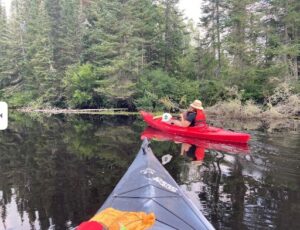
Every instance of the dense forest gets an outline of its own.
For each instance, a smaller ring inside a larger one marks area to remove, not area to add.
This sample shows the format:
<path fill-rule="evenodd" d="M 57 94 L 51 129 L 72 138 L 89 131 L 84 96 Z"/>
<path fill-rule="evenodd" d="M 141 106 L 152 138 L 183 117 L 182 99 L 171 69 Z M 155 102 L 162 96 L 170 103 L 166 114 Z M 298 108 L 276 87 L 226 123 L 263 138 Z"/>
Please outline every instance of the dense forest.
<path fill-rule="evenodd" d="M 9 15 L 0 2 L 0 100 L 8 102 L 10 107 L 61 108 L 82 108 L 125 107 L 133 110 L 141 108 L 156 110 L 166 108 L 184 107 L 196 98 L 201 99 L 207 107 L 221 101 L 233 99 L 246 103 L 249 101 L 263 105 L 274 104 L 286 99 L 284 95 L 300 94 L 299 76 L 300 67 L 300 0 L 204 0 L 198 23 L 187 20 L 178 7 L 178 0 L 13 0 Z"/>

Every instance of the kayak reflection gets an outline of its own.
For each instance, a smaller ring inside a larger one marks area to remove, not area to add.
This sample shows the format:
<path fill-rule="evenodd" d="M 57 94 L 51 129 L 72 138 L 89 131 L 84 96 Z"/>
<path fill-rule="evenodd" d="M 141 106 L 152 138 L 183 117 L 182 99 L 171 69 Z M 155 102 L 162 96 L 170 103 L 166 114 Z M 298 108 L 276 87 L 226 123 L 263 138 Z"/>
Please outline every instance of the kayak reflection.
<path fill-rule="evenodd" d="M 190 144 L 186 143 L 182 143 L 181 148 L 181 155 L 189 157 L 192 161 L 203 161 L 203 160 L 205 156 L 205 148 Z"/>
<path fill-rule="evenodd" d="M 194 163 L 201 164 L 205 156 L 205 150 L 207 149 L 220 151 L 229 153 L 233 153 L 248 154 L 249 152 L 249 148 L 248 144 L 236 143 L 232 143 L 211 141 L 199 139 L 188 137 L 178 136 L 173 134 L 161 132 L 161 131 L 154 129 L 148 126 L 141 135 L 141 140 L 146 138 L 154 140 L 165 141 L 170 141 L 174 142 L 178 144 L 182 144 L 181 149 L 181 155 L 189 157 Z"/>

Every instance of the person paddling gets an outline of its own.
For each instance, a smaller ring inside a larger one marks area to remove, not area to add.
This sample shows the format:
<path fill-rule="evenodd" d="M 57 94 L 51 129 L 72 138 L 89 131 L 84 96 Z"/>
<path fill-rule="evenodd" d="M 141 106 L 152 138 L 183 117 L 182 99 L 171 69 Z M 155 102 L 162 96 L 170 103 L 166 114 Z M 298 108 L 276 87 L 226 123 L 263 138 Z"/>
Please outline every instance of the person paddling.
<path fill-rule="evenodd" d="M 187 111 L 181 114 L 180 115 L 180 120 L 172 120 L 171 119 L 170 124 L 175 125 L 182 127 L 188 127 L 201 126 L 206 125 L 206 116 L 203 110 L 202 103 L 200 100 L 195 100 L 189 107 Z"/>

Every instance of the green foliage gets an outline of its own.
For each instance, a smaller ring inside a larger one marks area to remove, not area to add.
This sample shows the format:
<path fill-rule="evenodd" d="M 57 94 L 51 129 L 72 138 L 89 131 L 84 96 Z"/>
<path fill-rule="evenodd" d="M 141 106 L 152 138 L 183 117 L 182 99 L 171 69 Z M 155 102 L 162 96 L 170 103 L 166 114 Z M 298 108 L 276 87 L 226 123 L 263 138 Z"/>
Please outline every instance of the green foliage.
<path fill-rule="evenodd" d="M 53 68 L 57 71 L 62 75 L 63 75 L 68 66 L 72 65 L 78 62 L 80 58 L 81 43 L 81 39 L 83 32 L 83 10 L 80 4 L 80 0 L 43 0 L 45 9 L 47 13 L 50 23 L 47 28 L 51 31 L 48 35 L 48 39 L 51 45 L 53 54 Z"/>
<path fill-rule="evenodd" d="M 177 6 L 179 0 L 167 0 L 161 2 L 158 6 L 160 14 L 159 13 L 160 22 L 160 30 L 158 31 L 160 39 L 157 47 L 159 56 L 157 57 L 159 61 L 158 66 L 168 73 L 175 73 L 180 71 L 178 64 L 178 60 L 182 55 L 184 50 L 187 49 L 189 44 L 185 44 L 185 33 L 187 33 L 186 29 L 186 25 L 183 21 L 183 19 Z"/>
<path fill-rule="evenodd" d="M 69 68 L 63 81 L 63 85 L 65 88 L 65 95 L 68 106 L 77 108 L 80 107 L 86 107 L 93 106 L 99 102 L 96 101 L 97 97 L 94 90 L 98 84 L 97 83 L 97 75 L 95 74 L 94 67 L 90 64 L 83 65 L 77 65 Z"/>
<path fill-rule="evenodd" d="M 298 81 L 294 84 L 293 85 L 292 92 L 295 94 L 300 94 L 300 81 Z"/>
<path fill-rule="evenodd" d="M 168 74 L 163 71 L 159 69 L 160 70 L 156 70 L 145 72 L 141 77 L 140 75 L 139 81 L 137 85 L 138 93 L 136 96 L 136 98 L 135 102 L 138 108 L 142 108 L 152 110 L 150 109 L 155 109 L 158 105 L 159 101 L 158 100 L 162 97 L 166 95 L 171 95 L 172 91 L 171 87 L 173 86 L 172 81 L 173 79 Z"/>
<path fill-rule="evenodd" d="M 248 81 L 246 85 L 244 85 L 243 93 L 242 96 L 242 100 L 245 101 L 252 99 L 256 101 L 257 102 L 263 103 L 264 101 L 265 95 L 263 94 L 264 92 L 264 90 L 269 90 L 265 88 L 264 81 L 263 81 L 260 79 L 254 79 L 249 81 Z"/>
<path fill-rule="evenodd" d="M 85 92 L 79 90 L 75 90 L 75 91 L 71 100 L 70 103 L 71 107 L 73 105 L 75 107 L 82 107 L 88 103 L 92 98 L 92 96 Z"/>
<path fill-rule="evenodd" d="M 226 92 L 226 88 L 223 82 L 214 80 L 203 80 L 205 81 L 201 81 L 199 91 L 200 89 L 200 97 L 204 104 L 208 106 L 214 104 L 220 100 L 224 100 L 225 98 Z"/>
<path fill-rule="evenodd" d="M 180 77 L 182 78 L 186 78 L 194 80 L 196 80 L 197 76 L 196 74 L 195 65 L 193 61 L 193 55 L 188 55 L 190 56 L 186 56 L 178 60 L 179 69 L 180 69 L 182 73 Z"/>
<path fill-rule="evenodd" d="M 4 8 L 2 6 L 0 0 L 0 89 L 1 87 L 1 83 L 4 78 L 5 78 L 6 66 L 8 61 L 6 56 L 8 51 L 8 47 L 7 44 L 8 40 L 7 35 L 8 28 L 7 27 L 7 21 Z"/>
<path fill-rule="evenodd" d="M 25 107 L 29 105 L 34 99 L 36 95 L 33 92 L 29 91 L 24 91 L 22 92 L 18 92 L 14 93 L 11 97 L 7 98 L 9 100 L 9 104 L 11 108 L 18 107 Z"/>
<path fill-rule="evenodd" d="M 198 85 L 193 81 L 186 79 L 182 80 L 171 76 L 166 72 L 160 69 L 148 71 L 140 76 L 137 86 L 138 93 L 137 93 L 135 102 L 138 108 L 148 109 L 153 110 L 157 110 L 167 108 L 166 103 L 162 103 L 165 101 L 172 101 L 176 106 L 172 109 L 177 109 L 181 106 L 185 106 L 198 97 Z"/>
<path fill-rule="evenodd" d="M 203 100 L 205 106 L 237 97 L 244 102 L 248 100 L 263 103 L 273 92 L 277 85 L 283 82 L 296 85 L 299 80 L 300 30 L 299 1 L 293 0 L 282 1 L 278 0 L 257 3 L 253 0 L 205 0 L 202 8 L 203 12 L 198 29 L 191 21 L 184 21 L 182 14 L 178 8 L 178 0 L 153 1 L 149 0 L 98 0 L 92 1 L 70 0 L 13 0 L 11 18 L 7 20 L 4 9 L 0 6 L 0 96 L 14 106 L 92 108 L 101 106 L 155 109 L 173 109 L 179 107 L 184 107 L 196 98 Z M 238 89 L 234 97 L 231 93 L 232 88 Z"/>

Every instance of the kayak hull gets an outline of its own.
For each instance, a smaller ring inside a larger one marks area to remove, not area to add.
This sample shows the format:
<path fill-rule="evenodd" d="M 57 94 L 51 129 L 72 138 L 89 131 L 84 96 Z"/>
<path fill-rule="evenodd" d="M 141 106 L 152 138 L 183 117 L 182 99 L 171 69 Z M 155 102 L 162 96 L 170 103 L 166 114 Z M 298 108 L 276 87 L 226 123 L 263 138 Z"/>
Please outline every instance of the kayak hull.
<path fill-rule="evenodd" d="M 142 133 L 141 135 L 141 139 L 143 140 L 147 138 L 148 139 L 152 139 L 160 141 L 172 141 L 176 143 L 186 143 L 192 145 L 194 145 L 201 148 L 206 149 L 221 151 L 230 153 L 243 154 L 249 154 L 250 151 L 247 143 L 232 143 L 208 140 L 201 139 L 197 138 L 182 136 L 177 135 L 160 131 L 151 127 L 147 127 Z"/>
<path fill-rule="evenodd" d="M 150 148 L 149 148 L 147 139 L 145 139 L 142 146 L 135 159 L 125 174 L 121 179 L 111 194 L 107 199 L 99 211 L 103 210 L 109 207 L 124 211 L 144 212 L 149 213 L 154 212 L 156 219 L 154 226 L 150 229 L 157 230 L 166 230 L 183 229 L 188 230 L 215 229 L 203 215 L 200 211 L 187 197 L 175 181 L 157 159 Z"/>
<path fill-rule="evenodd" d="M 146 123 L 151 127 L 159 130 L 165 132 L 177 135 L 190 137 L 202 139 L 216 141 L 236 143 L 247 143 L 250 139 L 250 135 L 246 133 L 242 133 L 234 132 L 206 125 L 193 127 L 181 127 L 174 125 L 172 125 L 162 121 L 161 118 L 154 119 L 153 114 L 142 111 L 140 113 Z"/>

